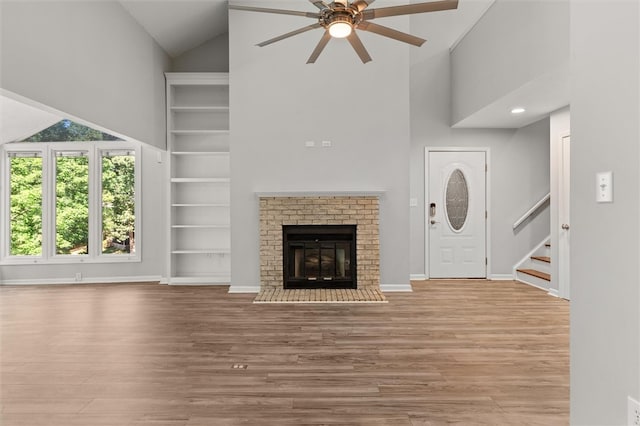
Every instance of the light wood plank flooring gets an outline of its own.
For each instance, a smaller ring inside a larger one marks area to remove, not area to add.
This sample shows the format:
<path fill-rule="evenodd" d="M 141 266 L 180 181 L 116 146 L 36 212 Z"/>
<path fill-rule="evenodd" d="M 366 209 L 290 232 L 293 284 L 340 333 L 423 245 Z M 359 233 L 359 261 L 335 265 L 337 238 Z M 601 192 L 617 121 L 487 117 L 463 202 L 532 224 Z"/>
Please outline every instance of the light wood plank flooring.
<path fill-rule="evenodd" d="M 440 425 L 448 424 L 535 425 L 563 425 L 568 423 L 569 392 L 568 321 L 569 303 L 531 287 L 513 282 L 469 281 L 414 281 L 414 293 L 387 293 L 388 304 L 254 304 L 252 294 L 227 294 L 227 287 L 173 287 L 151 284 L 0 287 L 1 351 L 0 425 L 77 425 L 176 426 L 231 425 Z"/>

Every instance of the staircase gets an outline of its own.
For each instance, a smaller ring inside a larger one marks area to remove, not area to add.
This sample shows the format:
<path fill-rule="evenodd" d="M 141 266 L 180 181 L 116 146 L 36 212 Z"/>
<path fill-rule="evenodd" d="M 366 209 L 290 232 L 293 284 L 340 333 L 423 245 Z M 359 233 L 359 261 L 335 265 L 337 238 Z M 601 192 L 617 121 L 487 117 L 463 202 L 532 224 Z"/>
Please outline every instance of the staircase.
<path fill-rule="evenodd" d="M 551 278 L 550 273 L 550 246 L 549 239 L 539 246 L 516 266 L 514 275 L 516 280 L 542 289 L 549 290 Z"/>

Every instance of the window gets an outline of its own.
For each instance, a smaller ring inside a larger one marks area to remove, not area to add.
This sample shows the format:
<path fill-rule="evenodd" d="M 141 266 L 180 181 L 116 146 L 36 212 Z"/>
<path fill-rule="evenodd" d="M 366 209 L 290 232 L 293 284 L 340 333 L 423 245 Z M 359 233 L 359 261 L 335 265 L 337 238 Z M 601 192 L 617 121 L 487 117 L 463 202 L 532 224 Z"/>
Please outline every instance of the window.
<path fill-rule="evenodd" d="M 101 175 L 102 201 L 102 253 L 109 254 L 122 254 L 135 253 L 135 151 L 114 151 L 102 151 L 102 171 Z"/>
<path fill-rule="evenodd" d="M 48 138 L 59 139 L 65 136 L 51 136 L 51 127 L 47 138 L 43 139 L 36 135 L 25 142 L 8 143 L 1 147 L 3 160 L 0 166 L 2 187 L 10 189 L 4 193 L 0 213 L 3 231 L 0 243 L 2 257 L 1 262 L 5 264 L 140 261 L 140 246 L 136 241 L 139 236 L 140 169 L 139 164 L 139 144 L 120 140 L 88 128 L 91 133 L 75 123 L 64 121 L 53 126 L 56 131 L 70 129 L 86 138 L 99 138 L 108 140 L 88 141 L 43 142 Z"/>
<path fill-rule="evenodd" d="M 55 155 L 55 202 L 56 254 L 88 254 L 89 246 L 89 160 L 87 151 L 57 151 Z"/>
<path fill-rule="evenodd" d="M 9 194 L 10 230 L 9 254 L 15 256 L 25 255 L 32 256 L 38 256 L 42 254 L 42 172 L 43 168 L 41 152 L 14 152 L 9 154 L 8 162 L 10 179 L 9 183 L 10 189 Z"/>

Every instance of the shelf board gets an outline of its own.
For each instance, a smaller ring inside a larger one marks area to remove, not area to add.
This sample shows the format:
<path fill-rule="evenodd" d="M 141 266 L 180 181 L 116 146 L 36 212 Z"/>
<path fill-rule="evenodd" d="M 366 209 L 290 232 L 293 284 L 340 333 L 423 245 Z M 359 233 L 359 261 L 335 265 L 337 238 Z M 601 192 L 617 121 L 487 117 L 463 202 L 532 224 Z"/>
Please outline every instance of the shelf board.
<path fill-rule="evenodd" d="M 170 155 L 180 156 L 227 156 L 227 157 L 231 154 L 227 151 L 174 151 L 170 153 L 172 154 Z"/>
<path fill-rule="evenodd" d="M 225 208 L 229 208 L 231 204 L 227 203 L 176 203 L 171 205 L 173 207 L 204 207 Z"/>
<path fill-rule="evenodd" d="M 170 110 L 177 112 L 228 112 L 230 107 L 226 106 L 172 106 Z"/>
<path fill-rule="evenodd" d="M 210 129 L 208 130 L 204 130 L 200 129 L 202 130 L 171 130 L 171 134 L 176 135 L 204 135 L 211 134 L 209 135 L 220 134 L 229 134 L 229 130 L 214 130 Z"/>
<path fill-rule="evenodd" d="M 229 73 L 224 73 L 218 72 L 214 73 L 208 72 L 164 72 L 168 83 L 172 86 L 183 86 L 202 85 L 229 86 Z"/>
<path fill-rule="evenodd" d="M 175 229 L 183 229 L 187 228 L 192 229 L 230 229 L 230 225 L 216 225 L 213 224 L 209 225 L 172 225 L 171 227 Z"/>
<path fill-rule="evenodd" d="M 189 255 L 192 254 L 222 254 L 220 255 L 230 254 L 230 249 L 226 249 L 222 248 L 220 249 L 206 249 L 178 250 L 174 250 L 170 253 L 175 254 Z"/>
<path fill-rule="evenodd" d="M 229 183 L 231 178 L 172 178 L 171 181 L 173 183 Z"/>

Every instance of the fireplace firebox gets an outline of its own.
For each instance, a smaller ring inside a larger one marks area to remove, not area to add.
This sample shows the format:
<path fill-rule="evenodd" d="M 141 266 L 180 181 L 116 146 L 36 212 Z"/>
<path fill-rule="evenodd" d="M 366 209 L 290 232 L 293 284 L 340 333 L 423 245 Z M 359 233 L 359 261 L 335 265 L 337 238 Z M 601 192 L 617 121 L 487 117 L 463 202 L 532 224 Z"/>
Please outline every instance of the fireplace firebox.
<path fill-rule="evenodd" d="M 283 225 L 283 277 L 284 289 L 336 288 L 353 289 L 357 288 L 356 270 L 356 225 Z"/>

